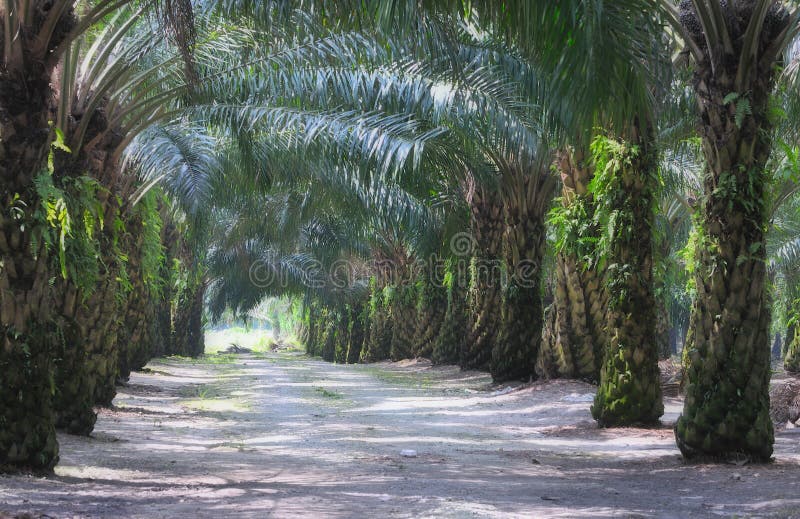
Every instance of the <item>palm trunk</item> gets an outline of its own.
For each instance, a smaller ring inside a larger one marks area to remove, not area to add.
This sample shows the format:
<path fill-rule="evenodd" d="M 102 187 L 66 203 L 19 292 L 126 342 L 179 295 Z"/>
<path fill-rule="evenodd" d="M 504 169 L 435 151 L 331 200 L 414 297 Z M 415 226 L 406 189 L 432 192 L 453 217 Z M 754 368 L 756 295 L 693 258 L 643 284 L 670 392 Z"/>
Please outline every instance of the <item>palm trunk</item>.
<path fill-rule="evenodd" d="M 106 268 L 101 274 L 96 287 L 86 301 L 81 301 L 74 285 L 63 280 L 55 286 L 60 298 L 66 304 L 60 307 L 61 316 L 58 320 L 57 329 L 50 340 L 57 349 L 56 362 L 54 406 L 57 411 L 57 426 L 73 434 L 87 434 L 91 432 L 95 419 L 94 406 L 109 406 L 116 394 L 118 351 L 117 335 L 119 326 L 117 269 L 110 263 L 106 263 Z M 65 285 L 72 288 L 66 289 L 57 285 Z"/>
<path fill-rule="evenodd" d="M 203 281 L 191 283 L 178 298 L 176 302 L 171 326 L 172 346 L 168 353 L 197 358 L 204 353 L 203 312 L 204 298 L 206 286 Z"/>
<path fill-rule="evenodd" d="M 529 379 L 536 376 L 536 363 L 540 350 L 543 332 L 543 312 L 541 290 L 541 272 L 546 234 L 544 216 L 552 196 L 552 181 L 546 173 L 535 171 L 531 173 L 517 173 L 504 183 L 505 194 L 503 207 L 506 224 L 505 242 L 506 262 L 509 278 L 503 294 L 502 309 L 502 319 L 497 341 L 493 347 L 490 369 L 493 379 L 497 382 Z"/>
<path fill-rule="evenodd" d="M 79 229 L 69 245 L 71 261 L 83 265 L 95 263 L 98 276 L 90 284 L 72 275 L 66 279 L 58 278 L 55 287 L 59 332 L 52 340 L 59 348 L 56 365 L 54 404 L 57 414 L 56 425 L 70 433 L 87 435 L 92 431 L 96 418 L 93 408 L 97 405 L 110 405 L 116 393 L 115 389 L 117 358 L 118 300 L 120 260 L 114 245 L 118 237 L 116 222 L 120 208 L 115 188 L 120 168 L 119 164 L 112 162 L 114 149 L 120 144 L 121 138 L 116 132 L 109 132 L 108 122 L 102 114 L 102 109 L 92 114 L 93 122 L 85 139 L 91 141 L 102 136 L 90 150 L 84 147 L 78 155 L 59 153 L 55 155 L 55 171 L 60 172 L 89 172 L 101 189 L 87 188 L 72 193 L 75 184 L 66 184 L 70 197 L 69 210 L 72 215 L 81 214 L 87 210 L 94 211 L 96 206 L 103 213 L 95 216 L 96 220 L 105 222 L 102 228 L 94 229 L 95 237 L 82 235 Z M 69 138 L 79 117 L 73 117 L 72 126 L 63 130 Z M 87 195 L 93 197 L 88 206 L 73 206 L 72 200 L 85 204 Z M 88 251 L 79 243 L 84 243 L 90 247 Z"/>
<path fill-rule="evenodd" d="M 147 203 L 144 199 L 134 210 L 124 215 L 126 231 L 120 239 L 122 249 L 127 258 L 125 271 L 129 286 L 124 295 L 125 302 L 121 309 L 124 313 L 123 322 L 118 331 L 118 341 L 120 348 L 118 359 L 118 374 L 123 379 L 127 379 L 131 372 L 142 368 L 171 341 L 170 329 L 163 329 L 159 324 L 157 316 L 170 311 L 170 302 L 161 291 L 164 280 L 159 278 L 163 272 L 161 260 L 153 257 L 156 249 L 163 251 L 164 235 L 161 217 L 155 205 Z"/>
<path fill-rule="evenodd" d="M 387 302 L 392 331 L 389 355 L 391 360 L 396 361 L 412 358 L 414 349 L 414 340 L 416 328 L 415 324 L 416 318 L 416 302 L 415 295 L 416 291 L 414 285 L 406 281 L 401 280 L 399 284 L 391 287 Z"/>
<path fill-rule="evenodd" d="M 470 285 L 468 295 L 468 324 L 466 341 L 460 355 L 460 364 L 463 369 L 488 370 L 501 321 L 502 296 L 501 283 L 501 251 L 505 226 L 503 220 L 502 204 L 499 194 L 489 189 L 477 186 L 472 194 L 470 202 L 472 232 L 475 244 L 475 248 L 470 267 Z"/>
<path fill-rule="evenodd" d="M 376 278 L 372 278 L 370 282 L 370 297 L 368 311 L 368 328 L 366 341 L 361 356 L 361 361 L 366 363 L 379 361 L 388 359 L 391 346 L 392 328 L 392 323 L 388 316 L 388 312 L 386 300 L 385 288 L 377 282 Z"/>
<path fill-rule="evenodd" d="M 661 300 L 656 300 L 656 336 L 658 355 L 659 360 L 669 359 L 672 351 L 672 329 L 670 326 L 670 318 L 666 306 Z"/>
<path fill-rule="evenodd" d="M 53 345 L 48 341 L 54 329 L 46 315 L 50 300 L 48 283 L 36 283 L 24 290 L 11 290 L 12 285 L 19 287 L 9 275 L 9 269 L 5 268 L 0 274 L 0 286 L 7 287 L 3 291 L 1 306 L 3 314 L 3 343 L 0 349 L 0 451 L 0 471 L 11 470 L 51 470 L 58 461 L 58 447 L 55 431 L 55 418 L 52 403 L 53 357 Z M 42 281 L 48 277 L 40 275 L 34 277 Z M 46 264 L 46 258 L 40 255 L 39 261 Z M 35 271 L 39 268 L 35 262 L 30 268 Z"/>
<path fill-rule="evenodd" d="M 555 376 L 567 378 L 576 378 L 592 382 L 598 382 L 607 338 L 605 331 L 607 295 L 603 285 L 603 274 L 593 265 L 589 265 L 572 250 L 566 249 L 558 252 L 556 260 L 556 283 L 551 311 L 555 313 L 550 318 L 552 323 L 548 337 L 549 342 L 545 348 L 548 353 L 550 366 L 542 365 L 542 370 Z M 582 220 L 570 223 L 582 228 L 582 239 L 599 232 L 593 227 L 594 202 L 588 192 L 588 186 L 593 175 L 582 154 L 565 151 L 560 154 L 558 163 L 562 181 L 562 203 L 564 207 L 573 209 L 579 205 L 585 208 L 585 213 L 579 213 Z"/>
<path fill-rule="evenodd" d="M 362 300 L 352 305 L 351 309 L 352 315 L 346 358 L 346 363 L 351 364 L 359 362 L 365 341 L 366 320 L 368 319 L 367 305 L 364 304 Z"/>
<path fill-rule="evenodd" d="M 336 310 L 330 309 L 326 309 L 325 315 L 327 319 L 322 323 L 323 331 L 320 342 L 321 346 L 321 355 L 322 359 L 328 362 L 333 362 L 334 360 L 336 345 L 336 337 L 338 316 Z"/>
<path fill-rule="evenodd" d="M 161 274 L 162 284 L 160 301 L 169 307 L 166 315 L 172 317 L 160 326 L 166 336 L 170 337 L 168 351 L 159 351 L 166 348 L 156 348 L 155 353 L 162 354 L 166 353 L 197 358 L 203 354 L 205 349 L 203 326 L 203 313 L 206 284 L 200 265 L 189 245 L 173 223 L 168 214 L 163 214 L 162 240 L 166 249 L 166 261 L 162 263 Z"/>
<path fill-rule="evenodd" d="M 788 345 L 786 349 L 786 354 L 784 358 L 784 367 L 787 372 L 794 373 L 800 373 L 800 334 L 795 326 L 791 326 L 790 330 L 787 334 L 787 339 Z"/>
<path fill-rule="evenodd" d="M 694 303 L 684 408 L 675 428 L 677 445 L 685 457 L 724 459 L 734 457 L 766 462 L 772 454 L 774 434 L 769 414 L 769 381 L 770 373 L 769 340 L 770 308 L 766 292 L 765 237 L 766 216 L 764 188 L 768 183 L 765 166 L 771 151 L 769 108 L 777 56 L 770 49 L 789 18 L 782 9 L 773 5 L 754 40 L 758 48 L 753 53 L 735 47 L 730 55 L 702 44 L 703 57 L 696 65 L 693 85 L 699 108 L 699 129 L 705 157 L 704 194 L 701 216 L 701 239 L 698 246 L 696 276 L 697 295 Z M 752 7 L 745 2 L 724 5 L 725 15 L 743 22 L 729 27 L 732 41 L 739 42 L 753 17 Z M 695 29 L 701 26 L 694 10 L 689 3 L 682 5 L 681 20 L 697 43 L 706 37 Z M 738 68 L 741 61 L 749 70 Z"/>
<path fill-rule="evenodd" d="M 50 82 L 54 61 L 50 57 L 54 48 L 69 30 L 73 10 L 68 7 L 57 21 L 52 41 L 40 41 L 38 32 L 50 14 L 43 2 L 31 2 L 24 20 L 28 25 L 6 36 L 9 43 L 0 75 L 0 199 L 5 209 L 0 217 L 0 332 L 3 338 L 0 355 L 0 470 L 50 470 L 59 461 L 51 394 L 53 379 L 53 347 L 48 340 L 54 328 L 50 313 L 52 290 L 48 281 L 54 276 L 49 267 L 49 259 L 45 248 L 32 244 L 32 237 L 48 226 L 35 218 L 40 202 L 32 180 L 44 171 L 51 135 L 49 126 L 51 91 Z M 13 29 L 20 17 L 4 11 L 0 15 L 4 24 Z M 40 49 L 41 54 L 33 54 L 34 45 Z"/>
<path fill-rule="evenodd" d="M 318 304 L 313 300 L 306 303 L 306 317 L 307 323 L 305 327 L 306 329 L 306 335 L 305 344 L 306 354 L 313 357 L 320 354 L 319 340 L 320 332 L 320 320 Z"/>
<path fill-rule="evenodd" d="M 445 281 L 446 301 L 446 309 L 441 326 L 434 341 L 432 353 L 432 362 L 436 364 L 446 364 L 459 362 L 459 352 L 464 348 L 464 331 L 467 325 L 466 304 L 468 277 L 467 258 L 454 258 L 449 264 Z"/>
<path fill-rule="evenodd" d="M 438 281 L 434 279 L 431 272 L 425 272 L 417 283 L 416 320 L 416 325 L 413 356 L 431 358 L 435 342 L 443 323 L 446 311 L 446 299 L 447 295 L 445 289 Z"/>
<path fill-rule="evenodd" d="M 334 359 L 332 360 L 336 363 L 346 363 L 348 346 L 349 346 L 349 335 L 351 322 L 352 312 L 351 308 L 347 305 L 339 310 L 337 314 L 338 315 L 335 333 L 336 333 Z"/>
<path fill-rule="evenodd" d="M 657 423 L 664 410 L 659 377 L 658 350 L 655 334 L 655 303 L 653 273 L 653 249 L 651 232 L 654 218 L 654 187 L 657 181 L 655 156 L 648 134 L 637 138 L 638 128 L 634 128 L 634 141 L 638 145 L 636 149 L 625 143 L 617 143 L 603 140 L 597 154 L 597 173 L 608 175 L 603 195 L 597 195 L 613 213 L 613 231 L 610 235 L 607 256 L 606 287 L 609 299 L 606 322 L 608 344 L 601 370 L 600 382 L 592 410 L 593 416 L 601 426 L 649 425 Z"/>

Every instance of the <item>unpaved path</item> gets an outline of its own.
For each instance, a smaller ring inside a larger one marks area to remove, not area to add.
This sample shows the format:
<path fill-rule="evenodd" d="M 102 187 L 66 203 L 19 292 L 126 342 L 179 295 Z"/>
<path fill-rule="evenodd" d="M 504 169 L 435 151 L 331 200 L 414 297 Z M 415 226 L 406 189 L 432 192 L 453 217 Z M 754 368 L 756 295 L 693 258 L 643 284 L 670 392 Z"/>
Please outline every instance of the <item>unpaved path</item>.
<path fill-rule="evenodd" d="M 152 362 L 148 373 L 134 374 L 115 402 L 118 409 L 101 411 L 93 439 L 61 435 L 62 456 L 54 478 L 0 477 L 0 511 L 57 517 L 468 517 L 800 517 L 800 434 L 798 429 L 778 433 L 775 464 L 756 466 L 683 465 L 669 429 L 596 430 L 587 410 L 593 387 L 575 382 L 542 383 L 510 392 L 486 390 L 487 376 L 421 364 L 335 365 L 284 352 L 262 356 L 218 357 L 216 363 L 168 359 Z M 675 420 L 680 403 L 670 400 L 664 422 Z M 417 450 L 417 457 L 400 456 L 403 449 Z"/>

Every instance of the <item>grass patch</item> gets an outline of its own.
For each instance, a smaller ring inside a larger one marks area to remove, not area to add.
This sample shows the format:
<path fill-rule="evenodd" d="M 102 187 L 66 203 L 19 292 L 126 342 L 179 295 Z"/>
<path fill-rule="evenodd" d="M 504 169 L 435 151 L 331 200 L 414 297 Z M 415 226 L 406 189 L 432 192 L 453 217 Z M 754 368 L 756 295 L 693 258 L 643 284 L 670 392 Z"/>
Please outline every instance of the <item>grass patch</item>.
<path fill-rule="evenodd" d="M 200 411 L 215 412 L 221 413 L 230 412 L 246 412 L 251 409 L 250 405 L 238 399 L 233 398 L 218 385 L 214 384 L 203 384 L 201 385 L 192 385 L 181 388 L 178 393 L 181 397 L 189 399 L 181 403 L 183 406 Z"/>
<path fill-rule="evenodd" d="M 221 392 L 219 388 L 211 385 L 192 385 L 188 386 L 185 386 L 179 389 L 178 393 L 180 397 L 203 400 L 217 398 L 221 396 Z"/>
<path fill-rule="evenodd" d="M 221 413 L 230 412 L 246 412 L 250 410 L 249 406 L 241 402 L 229 399 L 196 399 L 187 401 L 182 404 L 186 407 L 200 411 L 215 412 Z"/>
<path fill-rule="evenodd" d="M 248 330 L 238 327 L 221 330 L 208 330 L 205 334 L 205 350 L 206 354 L 212 354 L 224 352 L 233 344 L 252 350 L 254 352 L 268 352 L 274 343 L 274 339 L 270 330 Z"/>
<path fill-rule="evenodd" d="M 343 395 L 339 393 L 332 391 L 326 389 L 321 387 L 317 387 L 313 389 L 322 396 L 326 398 L 337 399 L 342 399 Z"/>
<path fill-rule="evenodd" d="M 434 378 L 427 374 L 415 373 L 406 373 L 389 371 L 376 367 L 365 365 L 364 371 L 376 379 L 386 383 L 404 387 L 419 389 L 432 389 L 436 382 Z"/>

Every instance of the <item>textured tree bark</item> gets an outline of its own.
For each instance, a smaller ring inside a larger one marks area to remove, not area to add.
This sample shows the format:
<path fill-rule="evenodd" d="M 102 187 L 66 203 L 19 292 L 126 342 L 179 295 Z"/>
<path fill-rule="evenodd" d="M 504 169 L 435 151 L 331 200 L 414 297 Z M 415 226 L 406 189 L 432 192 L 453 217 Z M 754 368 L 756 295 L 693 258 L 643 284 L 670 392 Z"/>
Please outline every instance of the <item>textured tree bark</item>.
<path fill-rule="evenodd" d="M 336 311 L 332 309 L 328 309 L 327 313 L 327 318 L 323 324 L 323 336 L 321 341 L 321 358 L 329 363 L 334 361 L 336 346 L 338 322 L 339 318 Z"/>
<path fill-rule="evenodd" d="M 789 351 L 792 345 L 795 336 L 797 332 L 797 328 L 795 324 L 791 323 L 787 328 L 786 334 L 784 338 L 781 353 L 781 358 L 785 359 L 789 355 Z"/>
<path fill-rule="evenodd" d="M 367 314 L 367 306 L 362 300 L 352 304 L 351 309 L 352 315 L 346 358 L 346 363 L 351 364 L 359 362 L 365 341 L 365 334 Z"/>
<path fill-rule="evenodd" d="M 463 257 L 453 259 L 447 269 L 449 278 L 446 285 L 446 309 L 440 329 L 435 339 L 431 359 L 434 364 L 445 364 L 459 362 L 459 352 L 464 348 L 464 331 L 467 325 L 467 312 L 466 303 L 468 284 L 468 258 Z"/>
<path fill-rule="evenodd" d="M 306 336 L 305 341 L 305 345 L 306 353 L 310 356 L 318 356 L 320 351 L 319 342 L 320 329 L 319 312 L 316 302 L 312 300 L 307 303 L 306 308 L 306 317 L 307 323 L 305 327 L 305 332 Z"/>
<path fill-rule="evenodd" d="M 388 359 L 391 346 L 392 328 L 392 322 L 388 316 L 388 311 L 384 295 L 384 286 L 373 279 L 371 282 L 371 292 L 368 311 L 369 318 L 367 336 L 364 348 L 361 355 L 361 362 L 369 363 Z"/>
<path fill-rule="evenodd" d="M 466 341 L 460 355 L 459 365 L 464 369 L 488 370 L 501 321 L 501 303 L 502 299 L 501 280 L 502 259 L 501 252 L 505 228 L 501 198 L 498 192 L 476 185 L 469 201 L 471 213 L 471 226 L 475 247 L 470 268 L 470 285 L 468 293 L 468 324 Z"/>
<path fill-rule="evenodd" d="M 416 325 L 416 308 L 415 287 L 408 280 L 392 287 L 388 302 L 388 308 L 392 331 L 389 355 L 391 360 L 396 361 L 411 358 L 413 354 Z"/>
<path fill-rule="evenodd" d="M 434 279 L 432 272 L 423 272 L 418 282 L 415 320 L 416 326 L 413 343 L 414 349 L 411 354 L 415 357 L 421 357 L 430 358 L 433 353 L 435 342 L 444 321 L 447 305 L 447 296 L 445 288 Z"/>
<path fill-rule="evenodd" d="M 543 333 L 543 311 L 541 289 L 541 268 L 546 237 L 544 218 L 553 194 L 554 180 L 544 171 L 516 172 L 512 175 L 507 176 L 503 184 L 504 199 L 505 235 L 505 259 L 508 281 L 503 293 L 501 323 L 498 333 L 498 339 L 493 348 L 490 369 L 493 379 L 497 382 L 512 380 L 526 380 L 536 377 L 536 363 L 540 350 Z"/>
<path fill-rule="evenodd" d="M 557 253 L 556 264 L 556 283 L 553 304 L 549 310 L 555 314 L 549 317 L 551 323 L 547 337 L 548 343 L 545 348 L 547 358 L 540 361 L 540 371 L 550 376 L 580 379 L 595 383 L 599 380 L 600 368 L 607 339 L 604 329 L 607 300 L 602 274 L 572 253 L 566 251 Z M 587 189 L 593 175 L 584 154 L 565 150 L 559 154 L 558 165 L 562 181 L 562 202 L 566 207 L 580 199 L 591 209 L 593 203 Z M 591 221 L 586 221 L 586 230 L 593 233 Z"/>
<path fill-rule="evenodd" d="M 206 285 L 201 281 L 197 283 L 192 283 L 176 301 L 171 329 L 172 339 L 172 346 L 169 353 L 183 356 L 196 357 L 203 355 L 205 349 L 203 327 L 203 310 Z"/>
<path fill-rule="evenodd" d="M 63 129 L 66 140 L 71 137 L 81 116 L 92 117 L 92 123 L 87 130 L 84 142 L 94 142 L 92 146 L 83 146 L 78 154 L 60 152 L 55 154 L 55 169 L 57 174 L 75 176 L 88 174 L 101 187 L 92 193 L 101 213 L 96 220 L 103 222 L 103 226 L 94 230 L 97 244 L 97 257 L 82 257 L 82 261 L 95 262 L 99 272 L 93 287 L 79 287 L 74 279 L 58 277 L 54 287 L 59 331 L 52 340 L 59 348 L 56 361 L 56 390 L 54 396 L 54 405 L 57 412 L 56 425 L 70 433 L 86 435 L 92 432 L 96 417 L 93 408 L 97 405 L 110 405 L 116 393 L 117 331 L 120 322 L 118 298 L 120 265 L 114 246 L 118 233 L 115 223 L 120 211 L 118 197 L 126 196 L 117 189 L 121 166 L 113 161 L 114 151 L 122 140 L 118 132 L 112 131 L 101 107 L 91 114 L 74 114 L 68 121 L 68 127 Z M 73 218 L 88 208 L 70 207 Z M 68 184 L 63 188 L 69 191 L 73 185 Z"/>
<path fill-rule="evenodd" d="M 334 362 L 339 363 L 346 363 L 347 353 L 349 345 L 349 335 L 352 315 L 349 305 L 348 305 L 343 308 L 339 309 L 335 332 L 336 336 L 335 343 Z"/>
<path fill-rule="evenodd" d="M 660 301 L 656 299 L 656 337 L 659 360 L 669 359 L 671 355 L 671 345 L 672 331 L 670 324 L 669 314 L 665 305 Z"/>
<path fill-rule="evenodd" d="M 603 203 L 614 209 L 614 230 L 611 236 L 607 254 L 606 288 L 609 298 L 606 318 L 607 348 L 601 369 L 599 386 L 591 413 L 601 426 L 651 425 L 658 422 L 664 410 L 661 391 L 658 363 L 658 347 L 655 334 L 656 317 L 655 313 L 656 303 L 654 294 L 652 229 L 654 216 L 653 208 L 657 166 L 649 135 L 637 135 L 639 129 L 634 127 L 632 131 L 636 149 L 622 142 L 622 150 L 607 151 L 608 168 L 612 168 L 609 188 Z"/>
<path fill-rule="evenodd" d="M 796 330 L 792 330 L 793 334 L 789 343 L 786 354 L 784 358 L 784 367 L 787 372 L 794 373 L 800 373 L 800 335 Z"/>
<path fill-rule="evenodd" d="M 113 278 L 100 285 L 85 304 L 79 304 L 78 314 L 73 320 L 62 316 L 58 321 L 58 332 L 53 335 L 53 342 L 57 349 L 54 406 L 56 410 L 56 426 L 71 434 L 88 435 L 92 431 L 96 419 L 95 406 L 109 406 L 116 393 L 117 342 L 116 337 L 119 320 L 117 313 L 117 283 Z"/>
<path fill-rule="evenodd" d="M 48 125 L 50 104 L 53 93 L 50 84 L 54 63 L 53 52 L 73 24 L 72 8 L 68 6 L 55 20 L 55 29 L 47 40 L 38 35 L 53 5 L 47 2 L 34 1 L 27 5 L 25 26 L 15 27 L 23 19 L 3 10 L 0 15 L 8 30 L 15 30 L 13 35 L 6 34 L 7 42 L 0 71 L 0 201 L 5 209 L 0 219 L 0 379 L 0 470 L 20 470 L 49 471 L 58 462 L 58 446 L 56 441 L 52 403 L 53 365 L 53 347 L 48 338 L 54 330 L 50 311 L 52 290 L 48 281 L 53 277 L 45 247 L 33 245 L 33 237 L 46 225 L 33 217 L 41 204 L 33 183 L 34 178 L 44 171 L 52 133 Z"/>
<path fill-rule="evenodd" d="M 50 299 L 47 285 L 35 284 L 23 292 L 11 290 L 7 266 L 0 274 L 0 289 L 3 293 L 1 304 L 4 315 L 3 322 L 17 323 L 4 326 L 2 345 L 0 349 L 0 450 L 0 471 L 30 470 L 35 472 L 52 470 L 58 460 L 58 446 L 55 433 L 55 419 L 52 403 L 53 364 L 53 348 L 47 339 L 53 330 L 53 326 L 43 313 L 49 307 Z M 35 276 L 45 280 L 47 276 Z"/>
<path fill-rule="evenodd" d="M 121 308 L 124 313 L 123 321 L 118 331 L 118 343 L 120 347 L 118 358 L 118 376 L 126 381 L 131 372 L 143 368 L 159 349 L 170 342 L 170 329 L 162 330 L 158 322 L 158 313 L 169 312 L 169 305 L 157 300 L 153 297 L 151 288 L 147 285 L 142 263 L 145 237 L 141 215 L 128 213 L 124 216 L 126 231 L 120 239 L 121 247 L 127 257 L 125 268 L 131 286 L 130 291 L 125 294 L 125 301 Z"/>
<path fill-rule="evenodd" d="M 686 2 L 681 5 L 681 21 L 704 54 L 695 67 L 693 86 L 699 109 L 699 129 L 705 158 L 704 195 L 702 206 L 702 238 L 698 247 L 696 276 L 697 294 L 693 307 L 684 410 L 675 427 L 676 441 L 685 458 L 768 460 L 772 454 L 774 434 L 769 414 L 769 301 L 765 289 L 766 271 L 764 187 L 767 183 L 765 166 L 771 150 L 769 106 L 777 57 L 770 49 L 789 19 L 777 2 L 770 7 L 756 35 L 756 53 L 742 49 L 743 36 L 753 16 L 751 2 L 721 4 L 724 15 L 740 23 L 726 23 L 732 41 L 736 42 L 729 51 L 714 47 L 709 51 L 698 17 L 690 3 Z"/>

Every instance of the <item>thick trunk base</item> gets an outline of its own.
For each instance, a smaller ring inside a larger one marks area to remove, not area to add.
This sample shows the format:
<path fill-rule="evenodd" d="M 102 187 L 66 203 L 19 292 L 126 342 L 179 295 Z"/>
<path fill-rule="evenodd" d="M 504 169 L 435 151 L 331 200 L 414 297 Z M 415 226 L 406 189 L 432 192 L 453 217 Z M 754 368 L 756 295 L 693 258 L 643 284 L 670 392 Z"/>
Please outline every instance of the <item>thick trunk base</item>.
<path fill-rule="evenodd" d="M 13 332 L 5 330 L 3 343 L 0 347 L 0 439 L 0 471 L 21 471 L 50 472 L 58 461 L 59 448 L 56 437 L 54 412 L 52 404 L 52 396 L 54 371 L 52 361 L 53 353 L 44 336 L 28 337 L 23 340 L 13 338 Z"/>

